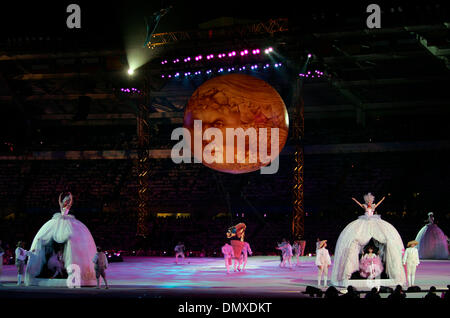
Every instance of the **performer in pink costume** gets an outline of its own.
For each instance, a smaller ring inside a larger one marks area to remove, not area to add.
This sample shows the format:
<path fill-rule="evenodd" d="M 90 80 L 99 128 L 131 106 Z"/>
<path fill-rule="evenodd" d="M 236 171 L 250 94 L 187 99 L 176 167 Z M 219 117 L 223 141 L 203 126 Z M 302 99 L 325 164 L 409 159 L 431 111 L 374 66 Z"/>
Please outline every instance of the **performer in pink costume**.
<path fill-rule="evenodd" d="M 296 240 L 293 245 L 293 248 L 295 253 L 296 259 L 296 266 L 300 266 L 300 257 L 302 253 L 302 247 L 301 242 L 300 240 Z"/>
<path fill-rule="evenodd" d="M 243 265 L 242 270 L 245 271 L 245 269 L 247 262 L 248 258 L 248 254 L 252 255 L 253 253 L 248 242 L 245 242 L 240 259 L 238 267 L 238 270 L 240 270 L 240 267 L 242 263 Z"/>
<path fill-rule="evenodd" d="M 360 263 L 360 275 L 363 277 L 370 279 L 374 279 L 378 277 L 383 271 L 383 266 L 381 260 L 379 256 L 373 253 L 373 249 L 371 246 L 367 248 L 367 253 L 361 258 Z"/>
<path fill-rule="evenodd" d="M 232 263 L 232 259 L 234 258 L 234 253 L 233 249 L 231 245 L 227 243 L 225 243 L 225 244 L 222 248 L 222 252 L 224 256 L 225 263 L 227 271 L 228 274 L 229 272 L 229 268 Z"/>
<path fill-rule="evenodd" d="M 282 251 L 282 261 L 280 265 L 280 267 L 285 267 L 286 265 L 286 261 L 288 262 L 290 270 L 291 269 L 292 269 L 291 259 L 293 255 L 292 251 L 292 247 L 290 243 L 287 241 L 283 240 L 283 243 L 276 248 Z"/>

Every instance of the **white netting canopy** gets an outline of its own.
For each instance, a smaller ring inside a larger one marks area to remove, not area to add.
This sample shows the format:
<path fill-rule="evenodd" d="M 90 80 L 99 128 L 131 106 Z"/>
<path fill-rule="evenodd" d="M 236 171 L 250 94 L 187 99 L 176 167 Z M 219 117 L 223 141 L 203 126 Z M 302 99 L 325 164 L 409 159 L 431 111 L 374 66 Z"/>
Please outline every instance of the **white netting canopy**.
<path fill-rule="evenodd" d="M 34 279 L 40 274 L 44 266 L 47 264 L 46 253 L 52 246 L 54 242 L 64 245 L 63 255 L 64 265 L 67 271 L 70 265 L 75 264 L 79 266 L 80 270 L 80 282 L 82 286 L 91 285 L 95 285 L 96 281 L 93 261 L 92 260 L 96 252 L 96 246 L 93 238 L 90 232 L 86 226 L 72 215 L 63 215 L 57 212 L 54 217 L 43 225 L 34 238 L 30 251 L 32 252 L 28 262 L 25 277 L 25 285 L 33 285 Z"/>
<path fill-rule="evenodd" d="M 337 242 L 335 251 L 334 262 L 331 279 L 332 284 L 339 286 L 346 285 L 346 281 L 350 279 L 352 274 L 359 270 L 359 255 L 363 248 L 368 244 L 371 239 L 382 245 L 382 260 L 385 262 L 386 274 L 398 284 L 404 285 L 406 281 L 404 268 L 402 264 L 402 255 L 404 248 L 402 240 L 396 229 L 389 223 L 381 219 L 379 215 L 364 215 L 347 225 L 341 233 Z"/>

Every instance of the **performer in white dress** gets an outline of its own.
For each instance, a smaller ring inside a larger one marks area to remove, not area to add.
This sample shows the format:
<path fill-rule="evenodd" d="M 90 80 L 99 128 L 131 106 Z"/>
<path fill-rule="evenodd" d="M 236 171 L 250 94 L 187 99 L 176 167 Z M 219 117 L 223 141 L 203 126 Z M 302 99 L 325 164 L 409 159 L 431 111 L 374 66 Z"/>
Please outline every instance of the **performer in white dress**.
<path fill-rule="evenodd" d="M 35 285 L 40 283 L 38 278 L 44 265 L 47 265 L 46 255 L 49 250 L 52 251 L 54 243 L 63 244 L 62 259 L 64 262 L 65 269 L 72 279 L 71 273 L 76 276 L 75 280 L 69 280 L 77 285 L 83 286 L 96 285 L 96 280 L 94 266 L 92 259 L 96 253 L 96 246 L 93 238 L 87 227 L 73 216 L 69 212 L 73 203 L 73 197 L 71 193 L 64 195 L 61 193 L 59 197 L 60 212 L 54 214 L 52 218 L 41 227 L 35 237 L 31 246 L 32 254 L 29 259 L 25 275 L 25 285 Z M 46 284 L 58 284 L 57 280 L 52 280 Z"/>
<path fill-rule="evenodd" d="M 403 285 L 406 281 L 405 273 L 402 264 L 402 253 L 404 248 L 402 240 L 396 229 L 389 223 L 381 219 L 380 215 L 375 215 L 375 210 L 385 198 L 376 204 L 374 202 L 374 197 L 370 192 L 364 196 L 364 204 L 359 203 L 355 198 L 352 198 L 359 206 L 365 210 L 365 214 L 361 216 L 356 220 L 347 225 L 341 233 L 337 242 L 335 251 L 334 264 L 331 277 L 332 284 L 338 286 L 347 286 L 352 274 L 359 270 L 359 254 L 369 242 L 372 238 L 375 245 L 380 251 L 380 255 L 381 261 L 385 263 L 385 271 L 389 279 L 393 280 L 395 284 Z"/>
<path fill-rule="evenodd" d="M 229 268 L 232 263 L 232 261 L 234 257 L 234 253 L 233 249 L 231 245 L 227 243 L 225 243 L 225 244 L 222 248 L 222 252 L 224 256 L 225 263 L 227 271 L 228 274 L 229 272 Z"/>
<path fill-rule="evenodd" d="M 403 265 L 406 265 L 407 269 L 408 280 L 409 286 L 413 286 L 415 282 L 415 275 L 417 266 L 420 264 L 419 255 L 418 251 L 416 247 L 418 244 L 418 242 L 414 240 L 409 242 L 408 243 L 403 258 Z"/>
<path fill-rule="evenodd" d="M 448 238 L 435 222 L 433 212 L 428 212 L 428 222 L 418 233 L 415 240 L 419 243 L 417 247 L 418 249 L 420 259 L 448 259 L 449 254 L 448 251 Z"/>
<path fill-rule="evenodd" d="M 328 250 L 326 249 L 327 243 L 326 245 L 327 240 L 322 240 L 319 245 L 319 247 L 316 252 L 316 258 L 315 263 L 318 267 L 318 277 L 317 275 L 318 287 L 322 286 L 321 285 L 320 283 L 323 275 L 324 288 L 326 285 L 327 287 L 328 272 L 328 268 L 331 264 L 331 259 Z"/>

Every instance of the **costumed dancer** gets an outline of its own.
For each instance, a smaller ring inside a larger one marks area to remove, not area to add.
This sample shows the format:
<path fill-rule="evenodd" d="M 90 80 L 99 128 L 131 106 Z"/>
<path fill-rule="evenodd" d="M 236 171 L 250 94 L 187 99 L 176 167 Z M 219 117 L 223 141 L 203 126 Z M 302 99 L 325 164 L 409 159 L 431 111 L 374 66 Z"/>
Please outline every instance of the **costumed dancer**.
<path fill-rule="evenodd" d="M 302 247 L 301 242 L 300 240 L 296 240 L 293 245 L 293 247 L 296 257 L 296 266 L 300 266 L 300 257 L 302 254 Z"/>
<path fill-rule="evenodd" d="M 99 289 L 100 287 L 100 275 L 103 279 L 105 284 L 105 289 L 109 289 L 108 284 L 106 278 L 105 270 L 106 270 L 108 266 L 108 262 L 107 258 L 105 254 L 102 250 L 101 247 L 97 247 L 97 252 L 94 257 L 93 260 L 95 272 L 96 276 L 97 284 L 96 288 Z"/>
<path fill-rule="evenodd" d="M 347 286 L 354 272 L 359 272 L 360 266 L 360 255 L 361 249 L 371 241 L 379 250 L 379 256 L 382 261 L 385 268 L 386 275 L 397 284 L 403 285 L 406 281 L 405 272 L 402 263 L 402 254 L 404 247 L 403 242 L 397 230 L 389 223 L 381 219 L 381 216 L 375 213 L 375 209 L 383 202 L 385 198 L 375 204 L 375 198 L 370 192 L 364 196 L 364 204 L 359 203 L 355 198 L 351 198 L 366 212 L 347 225 L 340 234 L 336 244 L 333 268 L 331 278 L 332 284 L 336 286 Z"/>
<path fill-rule="evenodd" d="M 379 256 L 374 253 L 373 252 L 373 246 L 368 246 L 367 251 L 363 256 L 360 261 L 360 275 L 363 277 L 370 279 L 374 279 L 380 275 L 383 271 L 383 265 Z"/>
<path fill-rule="evenodd" d="M 243 247 L 238 268 L 239 271 L 240 269 L 241 264 L 243 264 L 242 269 L 244 271 L 247 264 L 248 257 L 249 253 L 251 256 L 253 253 L 248 242 L 244 242 L 244 247 Z"/>
<path fill-rule="evenodd" d="M 282 251 L 282 262 L 280 263 L 280 267 L 285 267 L 286 265 L 286 261 L 288 262 L 289 266 L 289 268 L 292 268 L 291 262 L 292 254 L 292 247 L 290 243 L 284 239 L 283 238 L 283 242 L 277 246 L 279 247 L 275 248 L 278 249 Z"/>
<path fill-rule="evenodd" d="M 374 204 L 375 197 L 369 192 L 369 193 L 364 196 L 364 199 L 365 203 L 363 204 L 359 203 L 356 198 L 352 198 L 352 200 L 356 202 L 359 206 L 365 210 L 365 215 L 370 216 L 374 215 L 375 211 L 375 210 L 385 199 L 385 197 L 384 197 L 376 204 Z"/>
<path fill-rule="evenodd" d="M 232 261 L 234 257 L 234 252 L 232 246 L 226 242 L 224 246 L 222 248 L 222 252 L 224 256 L 225 263 L 227 271 L 227 274 L 229 274 L 229 268 L 232 263 Z"/>
<path fill-rule="evenodd" d="M 245 223 L 240 223 L 236 225 L 229 228 L 226 234 L 227 238 L 232 239 L 230 243 L 233 249 L 234 271 L 236 272 L 237 267 L 240 261 L 241 256 L 245 243 L 244 239 L 245 237 L 245 233 L 246 227 Z"/>
<path fill-rule="evenodd" d="M 323 274 L 323 279 L 324 283 L 323 286 L 325 287 L 327 286 L 328 272 L 328 268 L 331 264 L 331 259 L 328 250 L 326 249 L 327 243 L 326 245 L 327 240 L 322 240 L 319 245 L 319 249 L 317 251 L 315 263 L 318 267 L 318 274 L 317 279 L 319 288 L 322 285 L 320 284 Z"/>
<path fill-rule="evenodd" d="M 92 260 L 96 252 L 96 245 L 90 232 L 86 226 L 69 213 L 73 204 L 73 195 L 69 192 L 60 194 L 58 200 L 60 211 L 54 214 L 52 218 L 41 227 L 35 236 L 32 244 L 25 275 L 25 285 L 34 285 L 39 284 L 37 278 L 42 272 L 43 268 L 48 266 L 47 254 L 55 249 L 54 243 L 62 245 L 59 249 L 63 252 L 59 259 L 64 262 L 64 269 L 67 271 L 69 278 L 66 283 L 71 286 L 74 284 L 81 286 L 94 286 L 96 282 L 94 266 Z M 78 279 L 72 279 L 76 266 L 80 269 Z M 60 284 L 51 280 L 46 282 L 49 286 Z"/>
<path fill-rule="evenodd" d="M 428 218 L 427 223 L 418 233 L 415 240 L 418 242 L 418 247 L 419 257 L 422 259 L 448 259 L 448 238 L 435 222 L 433 212 L 428 212 Z"/>
<path fill-rule="evenodd" d="M 176 264 L 178 264 L 178 257 L 182 256 L 182 265 L 184 262 L 185 256 L 184 252 L 185 248 L 184 244 L 181 242 L 177 242 L 179 243 L 175 246 L 174 250 L 176 254 L 175 256 L 176 258 Z"/>
<path fill-rule="evenodd" d="M 20 286 L 22 282 L 22 278 L 24 274 L 25 266 L 25 261 L 28 255 L 32 254 L 31 253 L 23 248 L 25 244 L 21 241 L 19 241 L 17 245 L 17 247 L 15 251 L 15 264 L 17 268 L 17 285 L 19 285 Z"/>
<path fill-rule="evenodd" d="M 53 253 L 53 254 L 48 261 L 47 265 L 50 270 L 54 272 L 54 275 L 50 278 L 55 278 L 59 275 L 63 275 L 62 269 L 63 271 L 64 265 L 63 256 L 61 251 L 60 249 L 57 253 Z"/>
<path fill-rule="evenodd" d="M 420 264 L 419 255 L 418 251 L 416 247 L 418 244 L 418 242 L 414 240 L 409 242 L 408 243 L 403 258 L 403 265 L 406 265 L 407 271 L 408 282 L 409 286 L 413 286 L 415 282 L 415 275 L 417 266 Z"/>

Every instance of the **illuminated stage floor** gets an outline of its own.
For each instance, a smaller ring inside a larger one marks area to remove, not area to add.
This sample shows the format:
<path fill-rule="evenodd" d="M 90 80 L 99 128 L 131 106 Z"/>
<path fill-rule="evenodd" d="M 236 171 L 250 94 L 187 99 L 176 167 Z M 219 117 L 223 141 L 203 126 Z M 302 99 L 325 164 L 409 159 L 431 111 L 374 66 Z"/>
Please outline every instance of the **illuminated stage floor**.
<path fill-rule="evenodd" d="M 124 263 L 111 263 L 107 271 L 107 275 L 111 288 L 107 290 L 89 287 L 78 289 L 39 287 L 18 287 L 14 284 L 16 280 L 15 265 L 4 266 L 2 279 L 3 285 L 0 289 L 0 297 L 21 297 L 25 298 L 54 297 L 143 297 L 182 297 L 186 296 L 199 297 L 212 297 L 216 296 L 233 297 L 280 297 L 284 298 L 307 297 L 303 293 L 308 285 L 315 286 L 317 273 L 313 257 L 302 257 L 300 266 L 291 270 L 279 267 L 279 257 L 273 256 L 258 256 L 249 258 L 246 272 L 233 272 L 226 274 L 223 258 L 187 258 L 184 265 L 175 265 L 174 258 L 164 257 L 126 257 Z M 432 285 L 439 289 L 445 290 L 450 281 L 450 260 L 446 261 L 422 260 L 416 275 L 416 284 L 424 290 L 428 289 Z M 423 297 L 424 293 L 417 293 L 407 297 Z M 332 266 L 330 267 L 329 276 L 330 278 Z"/>

